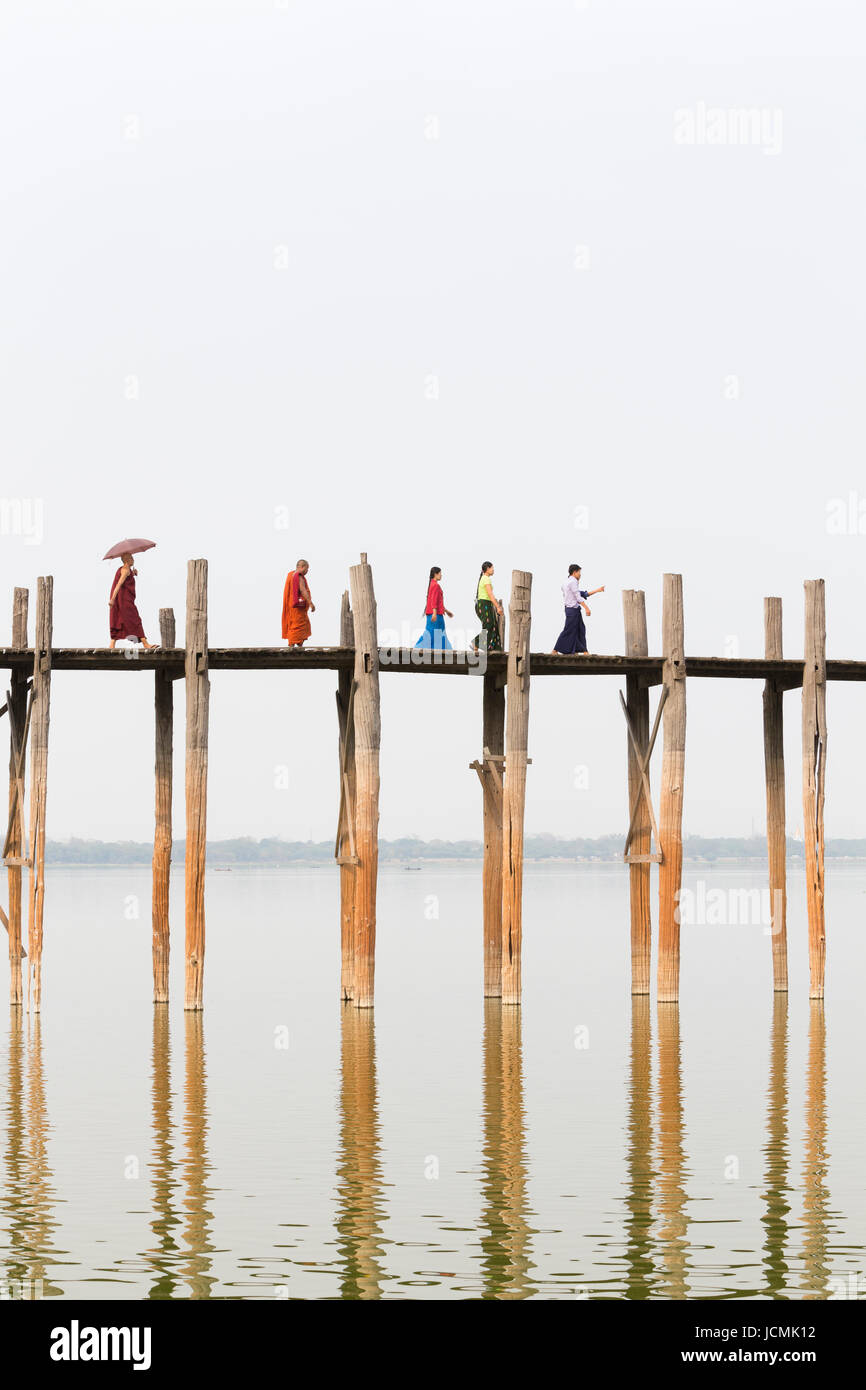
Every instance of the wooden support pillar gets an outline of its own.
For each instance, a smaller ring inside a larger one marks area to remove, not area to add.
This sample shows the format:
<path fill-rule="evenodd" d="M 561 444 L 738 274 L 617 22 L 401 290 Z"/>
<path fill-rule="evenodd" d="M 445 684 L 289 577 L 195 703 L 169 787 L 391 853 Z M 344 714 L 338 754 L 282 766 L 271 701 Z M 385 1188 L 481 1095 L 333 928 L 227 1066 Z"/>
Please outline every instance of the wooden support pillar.
<path fill-rule="evenodd" d="M 502 1003 L 519 1006 L 521 1000 L 522 898 L 525 795 L 526 787 L 529 713 L 531 592 L 532 574 L 515 569 L 512 574 L 512 584 L 509 617 L 510 636 L 507 663 L 507 698 L 505 764 L 502 823 Z"/>
<path fill-rule="evenodd" d="M 360 563 L 350 568 L 351 605 L 354 618 L 355 657 L 354 673 L 355 787 L 355 846 L 358 863 L 355 869 L 353 999 L 357 1008 L 372 1007 L 374 999 L 375 946 L 378 852 L 379 788 L 380 784 L 379 757 L 381 729 L 377 616 L 372 574 L 366 555 L 362 554 Z"/>
<path fill-rule="evenodd" d="M 637 750 L 628 735 L 628 792 L 630 813 L 635 816 L 630 848 L 632 861 L 629 865 L 631 937 L 631 991 L 633 995 L 646 995 L 650 993 L 651 939 L 650 876 L 651 828 L 650 809 L 642 792 L 641 759 L 646 759 L 649 742 L 649 689 L 639 676 L 626 676 L 626 712 L 637 743 Z M 623 590 L 623 610 L 625 633 L 625 653 L 628 658 L 648 656 L 645 598 L 643 591 Z"/>
<path fill-rule="evenodd" d="M 659 940 L 657 998 L 659 1002 L 678 1002 L 680 949 L 679 902 L 683 861 L 682 828 L 686 719 L 686 703 L 682 577 L 677 574 L 665 574 L 663 582 L 663 684 L 667 693 L 663 713 L 663 757 L 659 825 L 662 859 L 659 869 Z"/>
<path fill-rule="evenodd" d="M 773 981 L 774 991 L 786 991 L 788 987 L 786 919 L 786 822 L 783 720 L 783 686 L 777 681 L 769 678 L 765 682 L 763 694 L 763 725 L 767 820 L 767 844 L 771 914 Z M 765 597 L 764 604 L 765 655 L 767 659 L 781 660 L 783 656 L 782 601 L 780 597 Z"/>
<path fill-rule="evenodd" d="M 19 861 L 8 866 L 8 941 L 10 972 L 10 1005 L 23 1005 L 22 969 L 22 867 L 24 827 L 23 780 L 23 766 L 27 697 L 27 672 L 20 668 L 13 668 L 10 674 L 9 700 L 10 744 L 8 858 Z M 11 645 L 14 650 L 26 650 L 29 594 L 26 588 L 16 588 L 14 592 Z"/>
<path fill-rule="evenodd" d="M 502 777 L 505 725 L 505 690 L 501 675 L 486 670 L 483 678 L 482 785 L 484 854 L 482 879 L 483 901 L 483 989 L 485 997 L 500 997 L 502 992 L 502 886 L 503 800 Z"/>
<path fill-rule="evenodd" d="M 341 999 L 352 1000 L 354 991 L 354 965 L 355 895 L 357 860 L 355 843 L 356 829 L 356 784 L 354 718 L 354 671 L 345 670 L 339 673 L 337 697 L 339 731 L 340 811 L 336 849 L 340 870 L 341 972 Z M 346 590 L 342 597 L 340 624 L 340 646 L 348 648 L 355 648 L 354 623 L 349 594 Z"/>
<path fill-rule="evenodd" d="M 44 867 L 46 828 L 47 774 L 53 620 L 53 577 L 38 578 L 34 645 L 33 688 L 33 709 L 31 719 L 30 805 L 28 958 L 28 1003 L 34 1014 L 41 1010 L 41 977 L 44 900 Z"/>
<path fill-rule="evenodd" d="M 155 825 L 152 870 L 152 943 L 154 988 L 153 999 L 155 1003 L 169 1002 L 169 965 L 170 943 L 169 908 L 172 838 L 173 708 L 173 682 L 169 671 L 157 670 L 155 674 Z M 176 636 L 174 611 L 168 607 L 159 610 L 161 647 L 169 650 L 175 648 Z"/>
<path fill-rule="evenodd" d="M 203 1006 L 203 978 L 205 947 L 205 887 L 209 696 L 207 610 L 207 560 L 197 559 L 189 562 L 187 583 L 185 676 L 186 696 L 186 755 L 185 778 L 186 826 L 185 868 L 185 1010 L 200 1010 Z"/>
<path fill-rule="evenodd" d="M 809 946 L 810 998 L 823 998 L 825 958 L 824 883 L 824 799 L 827 744 L 826 711 L 826 637 L 824 580 L 805 581 L 805 648 L 802 699 L 803 803 Z"/>

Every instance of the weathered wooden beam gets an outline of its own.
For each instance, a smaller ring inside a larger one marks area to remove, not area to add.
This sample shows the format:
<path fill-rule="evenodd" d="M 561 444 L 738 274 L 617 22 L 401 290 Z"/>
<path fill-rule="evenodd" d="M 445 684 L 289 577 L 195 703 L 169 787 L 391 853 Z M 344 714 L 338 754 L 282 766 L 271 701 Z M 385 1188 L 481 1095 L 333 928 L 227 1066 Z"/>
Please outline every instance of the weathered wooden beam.
<path fill-rule="evenodd" d="M 9 711 L 10 707 L 10 702 L 8 698 L 8 691 L 7 693 L 7 700 L 0 708 L 0 716 L 6 715 Z M 31 686 L 32 682 L 29 678 L 24 683 L 25 690 L 29 690 Z"/>
<path fill-rule="evenodd" d="M 504 758 L 505 716 L 505 690 L 502 676 L 487 670 L 483 679 L 482 745 L 484 757 L 479 773 L 482 785 L 484 855 L 482 877 L 483 913 L 483 989 L 485 997 L 500 997 L 502 990 L 502 855 L 503 831 L 503 786 L 495 761 Z"/>
<path fill-rule="evenodd" d="M 155 741 L 155 822 L 152 870 L 152 947 L 154 991 L 152 1000 L 156 1003 L 169 1002 L 170 924 L 169 920 L 170 874 L 172 843 L 173 741 L 173 686 L 170 674 L 164 670 L 157 670 L 154 677 Z M 170 608 L 162 608 L 159 612 L 161 645 L 167 649 L 174 648 L 176 637 L 174 611 Z"/>
<path fill-rule="evenodd" d="M 23 1003 L 22 960 L 24 956 L 22 941 L 22 869 L 20 863 L 8 864 L 9 857 L 20 861 L 23 857 L 24 807 L 20 794 L 23 769 L 21 740 L 23 740 L 26 721 L 28 679 L 26 669 L 12 668 L 7 701 L 10 727 L 9 806 L 9 821 L 6 845 L 7 855 L 9 915 L 8 920 L 8 944 L 10 971 L 10 1005 L 20 1007 Z M 25 651 L 29 642 L 27 634 L 29 591 L 25 588 L 15 588 L 13 599 L 12 632 L 12 648 Z"/>
<path fill-rule="evenodd" d="M 776 681 L 766 680 L 763 693 L 763 732 L 767 817 L 767 843 L 771 914 L 773 982 L 775 992 L 788 989 L 786 913 L 786 821 L 783 719 L 783 690 Z M 781 597 L 765 597 L 764 604 L 765 655 L 768 659 L 781 660 L 783 653 L 782 603 Z"/>
<path fill-rule="evenodd" d="M 186 757 L 185 780 L 186 824 L 185 873 L 185 1010 L 201 1010 L 203 1006 L 203 982 L 205 947 L 205 892 L 209 693 L 207 629 L 207 560 L 198 559 L 189 561 L 186 606 Z"/>
<path fill-rule="evenodd" d="M 29 872 L 28 970 L 28 1005 L 37 1014 L 41 1008 L 41 980 L 44 904 L 44 871 L 46 828 L 48 739 L 50 716 L 51 660 L 53 617 L 53 577 L 38 578 L 33 670 L 33 708 L 30 738 L 30 831 L 29 854 L 32 866 Z"/>
<path fill-rule="evenodd" d="M 356 847 L 356 783 L 354 717 L 354 672 L 344 667 L 339 673 L 337 696 L 339 731 L 340 803 L 341 811 L 338 821 L 337 856 L 340 874 L 341 999 L 352 1000 L 354 991 L 355 888 L 358 859 Z M 340 626 L 340 642 L 342 647 L 355 649 L 354 620 L 348 591 L 344 591 L 341 603 Z"/>
<path fill-rule="evenodd" d="M 827 745 L 826 704 L 826 633 L 824 580 L 805 581 L 805 645 L 802 702 L 802 727 L 804 839 L 809 940 L 810 998 L 823 998 L 825 962 L 824 875 L 824 804 Z"/>
<path fill-rule="evenodd" d="M 650 855 L 651 847 L 651 804 L 644 795 L 642 764 L 649 751 L 649 689 L 638 676 L 630 675 L 626 679 L 626 710 L 635 738 L 628 738 L 628 793 L 633 827 L 630 844 L 625 847 L 632 852 L 629 866 L 631 937 L 631 991 L 633 995 L 649 994 L 651 961 Z M 625 656 L 644 657 L 648 654 L 645 596 L 643 591 L 627 590 L 622 594 L 625 635 Z M 646 768 L 646 789 L 649 796 L 649 772 Z"/>
<path fill-rule="evenodd" d="M 663 717 L 663 751 L 659 826 L 662 861 L 659 867 L 659 938 L 657 999 L 659 1003 L 677 1001 L 679 996 L 680 937 L 679 910 L 683 858 L 682 829 L 686 720 L 686 700 L 682 576 L 677 574 L 665 574 L 663 582 L 663 628 L 664 682 L 667 694 Z"/>
<path fill-rule="evenodd" d="M 354 621 L 355 655 L 354 672 L 355 794 L 356 852 L 360 862 L 355 869 L 354 899 L 353 1002 L 357 1008 L 373 1007 L 374 997 L 379 800 L 380 775 L 379 762 L 381 727 L 377 633 L 377 611 L 371 569 L 363 553 L 360 563 L 350 568 L 351 605 Z"/>
<path fill-rule="evenodd" d="M 519 1005 L 521 1001 L 522 899 L 525 794 L 526 788 L 529 714 L 531 595 L 532 574 L 514 569 L 509 610 L 509 647 L 508 651 L 505 756 L 505 776 L 503 790 L 502 881 L 502 999 L 503 1005 Z"/>
<path fill-rule="evenodd" d="M 338 647 L 293 649 L 267 648 L 210 648 L 207 667 L 212 670 L 353 669 L 354 651 Z M 167 668 L 175 680 L 185 676 L 184 649 L 126 651 L 119 649 L 54 648 L 51 668 L 56 671 L 109 671 L 131 673 Z M 575 656 L 536 652 L 531 653 L 533 676 L 638 676 L 649 686 L 663 683 L 663 657 L 650 656 L 642 658 L 597 654 Z M 803 661 L 790 659 L 775 663 L 762 658 L 691 657 L 687 660 L 686 675 L 698 678 L 777 680 L 786 689 L 802 686 Z M 417 649 L 382 648 L 379 653 L 380 671 L 430 674 L 479 675 L 477 654 L 464 652 L 435 652 L 435 662 L 419 662 Z M 826 662 L 826 680 L 866 683 L 866 661 L 831 659 Z M 0 668 L 32 667 L 32 652 L 16 652 L 0 647 Z M 486 655 L 487 670 L 506 673 L 507 655 L 497 651 Z"/>

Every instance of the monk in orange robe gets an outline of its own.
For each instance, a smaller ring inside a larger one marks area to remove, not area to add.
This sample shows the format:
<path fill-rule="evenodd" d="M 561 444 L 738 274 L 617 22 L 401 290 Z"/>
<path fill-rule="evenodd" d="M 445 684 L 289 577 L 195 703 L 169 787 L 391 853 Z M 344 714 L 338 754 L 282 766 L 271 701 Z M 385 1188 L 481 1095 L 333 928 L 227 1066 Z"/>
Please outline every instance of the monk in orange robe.
<path fill-rule="evenodd" d="M 316 611 L 306 578 L 309 567 L 307 560 L 299 560 L 294 570 L 288 574 L 284 588 L 282 614 L 282 637 L 287 639 L 289 648 L 300 647 L 311 634 L 311 626 L 308 614 Z"/>

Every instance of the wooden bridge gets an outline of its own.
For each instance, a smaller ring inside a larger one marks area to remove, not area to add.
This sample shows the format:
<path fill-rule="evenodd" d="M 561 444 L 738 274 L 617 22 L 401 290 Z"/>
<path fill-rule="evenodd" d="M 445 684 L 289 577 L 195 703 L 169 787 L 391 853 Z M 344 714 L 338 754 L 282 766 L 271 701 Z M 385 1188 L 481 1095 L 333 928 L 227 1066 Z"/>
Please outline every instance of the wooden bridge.
<path fill-rule="evenodd" d="M 630 820 L 623 853 L 630 875 L 632 994 L 649 994 L 651 948 L 650 872 L 658 864 L 658 1002 L 678 1001 L 687 680 L 694 678 L 763 680 L 763 716 L 774 989 L 787 990 L 785 787 L 782 696 L 787 689 L 802 689 L 802 764 L 811 998 L 821 998 L 824 990 L 824 805 L 827 680 L 866 681 L 866 661 L 826 661 L 824 580 L 805 583 L 805 652 L 801 659 L 782 658 L 782 599 L 764 599 L 765 655 L 759 659 L 685 656 L 681 575 L 664 575 L 661 656 L 649 656 L 644 592 L 624 591 L 625 655 L 564 656 L 530 652 L 531 573 L 513 571 L 507 652 L 493 653 L 379 647 L 372 570 L 363 554 L 341 602 L 341 646 L 330 648 L 208 648 L 206 559 L 189 561 L 184 647 L 177 648 L 173 609 L 160 610 L 161 649 L 121 650 L 53 647 L 53 578 L 38 579 L 34 644 L 28 642 L 28 590 L 15 589 L 11 645 L 0 649 L 0 666 L 10 671 L 4 713 L 10 728 L 9 819 L 2 858 L 8 872 L 8 916 L 0 910 L 9 937 L 11 1003 L 41 1008 L 48 744 L 52 671 L 153 671 L 155 687 L 155 825 L 153 867 L 153 1001 L 168 1001 L 170 859 L 172 843 L 173 681 L 183 678 L 186 689 L 185 1009 L 202 1009 L 205 947 L 205 885 L 209 683 L 210 670 L 334 670 L 337 675 L 339 809 L 334 858 L 340 867 L 341 995 L 360 1009 L 373 1005 L 379 820 L 380 677 L 387 672 L 475 676 L 482 681 L 482 755 L 471 764 L 481 783 L 484 838 L 483 891 L 484 995 L 514 1006 L 521 1000 L 522 881 L 531 676 L 614 676 L 624 680 Z M 650 759 L 661 727 L 663 745 L 659 813 L 656 818 L 650 784 Z M 27 953 L 22 944 L 24 869 L 27 873 Z M 649 690 L 662 687 L 651 728 Z M 27 959 L 25 1002 L 21 963 Z M 30 771 L 27 807 L 26 769 L 28 746 Z"/>

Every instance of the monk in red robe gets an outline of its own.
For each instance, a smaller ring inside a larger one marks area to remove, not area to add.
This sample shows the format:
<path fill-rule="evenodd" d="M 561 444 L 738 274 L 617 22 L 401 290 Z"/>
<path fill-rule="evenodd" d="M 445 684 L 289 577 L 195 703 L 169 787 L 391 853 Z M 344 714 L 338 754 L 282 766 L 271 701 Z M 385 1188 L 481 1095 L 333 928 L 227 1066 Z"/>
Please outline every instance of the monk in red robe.
<path fill-rule="evenodd" d="M 315 611 L 306 577 L 310 564 L 302 559 L 297 562 L 296 568 L 288 574 L 284 587 L 282 617 L 282 637 L 287 639 L 289 648 L 300 647 L 311 634 L 309 614 Z"/>
<path fill-rule="evenodd" d="M 122 564 L 115 574 L 109 599 L 110 617 L 110 648 L 114 651 L 117 640 L 131 639 L 149 650 L 159 645 L 148 642 L 145 635 L 140 615 L 136 604 L 136 585 L 135 581 L 137 573 L 131 553 L 125 553 L 121 556 Z"/>

